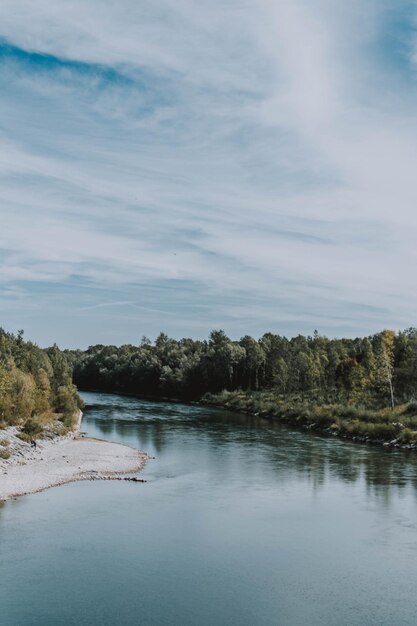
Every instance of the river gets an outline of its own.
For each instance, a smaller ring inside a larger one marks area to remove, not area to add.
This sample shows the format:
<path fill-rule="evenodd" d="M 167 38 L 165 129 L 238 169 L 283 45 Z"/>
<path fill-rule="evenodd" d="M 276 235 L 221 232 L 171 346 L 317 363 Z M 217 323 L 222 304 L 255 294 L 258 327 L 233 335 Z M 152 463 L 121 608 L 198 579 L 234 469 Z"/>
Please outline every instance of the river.
<path fill-rule="evenodd" d="M 4 626 L 63 626 L 210 625 L 269 626 L 416 625 L 417 616 L 417 454 L 360 445 L 295 430 L 260 419 L 203 407 L 153 402 L 107 394 L 82 393 L 87 405 L 82 428 L 90 435 L 130 445 L 154 455 L 143 473 L 146 484 L 110 481 L 74 483 L 8 502 L 0 508 L 0 624 Z"/>

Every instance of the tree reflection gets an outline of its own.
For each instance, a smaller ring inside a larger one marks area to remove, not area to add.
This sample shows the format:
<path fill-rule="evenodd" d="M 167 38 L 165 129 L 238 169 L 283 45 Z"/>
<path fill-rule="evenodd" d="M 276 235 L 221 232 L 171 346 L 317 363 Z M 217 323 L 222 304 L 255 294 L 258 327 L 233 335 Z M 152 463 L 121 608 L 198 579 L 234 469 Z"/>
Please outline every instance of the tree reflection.
<path fill-rule="evenodd" d="M 94 419 L 95 427 L 106 437 L 116 432 L 121 439 L 127 436 L 134 437 L 139 447 L 147 452 L 151 448 L 158 453 L 171 446 L 178 454 L 190 454 L 190 450 L 199 455 L 203 467 L 217 475 L 221 472 L 225 482 L 237 474 L 247 478 L 261 480 L 262 474 L 282 481 L 305 480 L 316 490 L 333 481 L 349 484 L 363 481 L 369 495 L 373 494 L 382 502 L 389 503 L 391 496 L 411 487 L 417 494 L 417 455 L 411 451 L 389 450 L 379 446 L 369 446 L 291 428 L 259 418 L 205 407 L 146 402 L 130 399 L 125 411 L 123 406 L 124 398 L 117 398 L 121 401 L 117 407 L 99 406 L 87 410 L 88 419 Z"/>

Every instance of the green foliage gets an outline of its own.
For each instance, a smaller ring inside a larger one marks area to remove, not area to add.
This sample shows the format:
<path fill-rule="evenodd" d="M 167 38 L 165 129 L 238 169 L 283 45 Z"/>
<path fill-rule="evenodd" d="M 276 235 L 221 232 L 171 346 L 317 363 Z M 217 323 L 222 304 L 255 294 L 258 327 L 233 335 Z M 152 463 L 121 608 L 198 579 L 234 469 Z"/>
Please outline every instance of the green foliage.
<path fill-rule="evenodd" d="M 78 406 L 77 399 L 77 394 L 76 389 L 74 385 L 71 384 L 67 386 L 59 386 L 56 392 L 55 397 L 55 406 L 58 412 L 63 414 L 65 416 L 74 414 L 77 410 Z"/>
<path fill-rule="evenodd" d="M 404 428 L 401 432 L 398 438 L 399 442 L 402 444 L 413 444 L 417 442 L 417 431 L 409 428 Z"/>
<path fill-rule="evenodd" d="M 32 438 L 33 438 L 41 434 L 43 430 L 42 426 L 36 421 L 33 419 L 28 419 L 25 423 L 22 429 L 22 432 Z"/>
<path fill-rule="evenodd" d="M 311 401 L 311 395 L 295 395 L 285 398 L 272 392 L 262 391 L 257 393 L 249 392 L 232 392 L 224 391 L 218 394 L 206 394 L 203 398 L 203 403 L 219 406 L 233 410 L 253 414 L 270 418 L 290 424 L 341 435 L 362 440 L 383 442 L 392 441 L 401 444 L 417 443 L 417 416 L 404 417 L 404 407 L 399 407 L 394 411 L 388 409 L 376 410 L 369 410 L 362 407 L 346 406 L 337 404 L 323 405 L 318 405 Z"/>
<path fill-rule="evenodd" d="M 73 430 L 76 424 L 77 420 L 77 413 L 75 412 L 71 412 L 73 413 L 68 413 L 64 414 L 59 418 L 62 422 L 67 431 L 69 431 Z"/>
<path fill-rule="evenodd" d="M 76 411 L 80 401 L 71 380 L 71 365 L 67 357 L 56 346 L 44 351 L 33 343 L 24 341 L 22 330 L 16 335 L 0 330 L 0 423 L 2 427 L 9 425 L 23 425 L 23 437 L 35 436 L 41 432 L 39 422 L 56 412 L 65 412 Z"/>
<path fill-rule="evenodd" d="M 19 438 L 23 441 L 27 443 L 29 443 L 33 440 L 33 436 L 23 432 L 22 430 L 17 436 Z"/>
<path fill-rule="evenodd" d="M 399 334 L 386 330 L 371 337 L 352 339 L 329 339 L 316 333 L 311 337 L 298 336 L 291 339 L 268 333 L 258 340 L 245 335 L 240 341 L 233 341 L 221 330 L 212 331 L 207 341 L 195 341 L 191 339 L 174 340 L 162 333 L 153 344 L 147 339 L 138 345 L 108 346 L 96 345 L 85 351 L 65 351 L 66 362 L 73 367 L 74 381 L 80 388 L 123 392 L 161 398 L 200 399 L 205 392 L 218 393 L 223 390 L 232 391 L 241 389 L 249 391 L 270 390 L 287 398 L 293 398 L 295 394 L 308 395 L 308 400 L 314 404 L 334 404 L 372 409 L 394 406 L 397 401 L 406 402 L 417 394 L 417 330 L 410 329 Z M 61 356 L 55 351 L 55 360 L 61 360 Z M 65 379 L 65 365 L 60 366 Z"/>
<path fill-rule="evenodd" d="M 417 400 L 412 399 L 414 400 L 409 401 L 404 409 L 404 413 L 407 414 L 413 415 L 417 415 Z"/>
<path fill-rule="evenodd" d="M 72 428 L 81 403 L 73 383 L 84 389 L 123 392 L 152 397 L 189 400 L 200 399 L 205 394 L 205 400 L 235 410 L 269 416 L 288 422 L 370 440 L 395 440 L 412 443 L 417 436 L 417 330 L 409 329 L 397 334 L 387 330 L 367 338 L 345 339 L 329 339 L 318 334 L 306 337 L 300 335 L 290 339 L 267 332 L 259 341 L 247 335 L 238 341 L 231 340 L 222 330 L 213 330 L 206 342 L 187 339 L 175 340 L 161 333 L 153 344 L 146 336 L 136 345 L 111 346 L 97 345 L 82 351 L 62 351 L 55 345 L 46 350 L 24 340 L 22 331 L 16 336 L 0 331 L 0 427 L 9 424 L 26 424 L 21 437 L 32 437 L 31 423 L 39 424 L 41 416 L 55 411 L 66 428 Z"/>

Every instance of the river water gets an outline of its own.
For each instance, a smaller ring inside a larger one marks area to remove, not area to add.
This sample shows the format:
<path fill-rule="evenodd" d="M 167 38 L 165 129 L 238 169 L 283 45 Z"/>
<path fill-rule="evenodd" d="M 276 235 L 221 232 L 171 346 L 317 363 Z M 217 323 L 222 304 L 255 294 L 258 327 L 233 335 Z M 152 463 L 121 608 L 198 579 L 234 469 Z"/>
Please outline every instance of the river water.
<path fill-rule="evenodd" d="M 305 626 L 378 625 L 415 625 L 417 621 L 417 454 L 352 444 L 299 431 L 251 417 L 201 407 L 152 402 L 106 394 L 83 393 L 87 406 L 82 428 L 90 435 L 128 444 L 154 455 L 143 474 L 148 483 L 98 482 L 75 483 L 8 502 L 0 508 L 0 624 L 4 626 L 259 625 Z"/>

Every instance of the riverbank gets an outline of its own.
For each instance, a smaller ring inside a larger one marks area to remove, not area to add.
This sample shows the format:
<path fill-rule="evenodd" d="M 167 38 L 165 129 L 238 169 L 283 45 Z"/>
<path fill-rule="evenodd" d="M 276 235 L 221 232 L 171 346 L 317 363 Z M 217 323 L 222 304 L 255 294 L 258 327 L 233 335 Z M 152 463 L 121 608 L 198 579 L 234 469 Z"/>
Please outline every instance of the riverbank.
<path fill-rule="evenodd" d="M 13 497 L 42 491 L 48 488 L 80 480 L 108 479 L 121 474 L 136 472 L 142 470 L 148 458 L 146 454 L 124 445 L 80 436 L 79 431 L 83 414 L 79 412 L 75 430 L 63 436 L 53 436 L 49 434 L 36 442 L 36 448 L 18 437 L 19 431 L 15 426 L 0 430 L 0 443 L 7 444 L 10 458 L 0 458 L 0 501 L 9 499 Z"/>
<path fill-rule="evenodd" d="M 393 410 L 389 409 L 369 410 L 360 407 L 336 405 L 316 405 L 311 402 L 279 398 L 269 391 L 249 392 L 240 391 L 232 392 L 224 391 L 217 394 L 206 394 L 200 403 L 280 422 L 292 426 L 328 435 L 336 436 L 356 442 L 378 444 L 387 448 L 417 449 L 417 407 L 412 403 L 400 405 Z"/>

